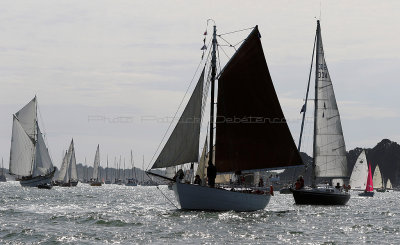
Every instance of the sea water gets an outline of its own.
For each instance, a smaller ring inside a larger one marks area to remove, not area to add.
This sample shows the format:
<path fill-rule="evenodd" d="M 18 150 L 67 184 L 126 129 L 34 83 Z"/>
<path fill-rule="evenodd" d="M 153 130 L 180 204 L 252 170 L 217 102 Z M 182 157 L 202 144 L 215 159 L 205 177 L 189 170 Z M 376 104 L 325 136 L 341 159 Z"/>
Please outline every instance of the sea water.
<path fill-rule="evenodd" d="M 96 187 L 81 183 L 76 187 L 55 187 L 50 190 L 21 187 L 18 182 L 11 181 L 0 184 L 0 244 L 139 244 L 302 244 L 357 244 L 364 243 L 381 244 L 385 243 L 400 244 L 400 192 L 375 193 L 374 197 L 358 197 L 357 192 L 353 192 L 350 200 L 346 206 L 303 206 L 295 205 L 292 195 L 282 195 L 276 192 L 265 210 L 241 213 L 232 211 L 221 212 L 182 211 L 173 206 L 178 204 L 172 191 L 168 190 L 167 186 L 154 187 L 107 185 Z"/>

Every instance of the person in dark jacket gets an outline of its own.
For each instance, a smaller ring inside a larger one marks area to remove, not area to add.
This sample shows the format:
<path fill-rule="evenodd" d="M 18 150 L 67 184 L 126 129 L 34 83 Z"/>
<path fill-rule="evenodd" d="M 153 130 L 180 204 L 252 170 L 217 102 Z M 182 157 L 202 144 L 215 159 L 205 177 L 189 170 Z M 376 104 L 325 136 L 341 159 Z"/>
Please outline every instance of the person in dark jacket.
<path fill-rule="evenodd" d="M 217 173 L 216 167 L 211 163 L 209 163 L 209 167 L 208 165 L 207 170 L 208 184 L 210 187 L 214 187 L 215 185 L 216 171 Z"/>

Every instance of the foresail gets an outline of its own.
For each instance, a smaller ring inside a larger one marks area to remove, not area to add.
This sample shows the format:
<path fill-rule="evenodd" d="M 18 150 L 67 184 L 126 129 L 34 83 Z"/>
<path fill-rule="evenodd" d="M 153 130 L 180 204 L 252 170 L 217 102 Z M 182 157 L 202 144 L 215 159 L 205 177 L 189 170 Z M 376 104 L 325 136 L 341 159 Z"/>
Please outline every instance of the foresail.
<path fill-rule="evenodd" d="M 98 179 L 98 170 L 100 162 L 99 148 L 99 144 L 97 147 L 97 148 L 94 161 L 94 165 L 93 174 L 92 178 L 94 179 Z"/>
<path fill-rule="evenodd" d="M 368 175 L 368 168 L 366 156 L 365 151 L 363 150 L 358 157 L 353 169 L 350 179 L 350 184 L 352 189 L 364 190 L 366 187 Z"/>
<path fill-rule="evenodd" d="M 43 176 L 47 174 L 53 170 L 53 165 L 47 148 L 43 138 L 42 134 L 38 125 L 37 126 L 37 139 L 36 148 L 35 161 L 33 173 L 33 176 Z"/>
<path fill-rule="evenodd" d="M 377 189 L 383 188 L 383 184 L 381 172 L 379 166 L 380 165 L 376 165 L 376 167 L 373 175 L 373 179 L 374 187 Z"/>
<path fill-rule="evenodd" d="M 22 127 L 29 136 L 33 139 L 35 139 L 35 135 L 36 131 L 35 126 L 36 128 L 37 111 L 37 107 L 36 103 L 37 101 L 35 96 L 31 101 L 16 113 L 15 112 L 15 116 L 19 119 L 18 120 Z"/>
<path fill-rule="evenodd" d="M 260 40 L 260 34 L 256 26 L 241 46 L 225 67 L 218 81 L 218 91 L 216 137 L 216 167 L 218 172 L 234 172 L 240 170 L 262 169 L 293 166 L 302 164 L 302 160 L 294 142 L 283 113 L 271 78 Z"/>
<path fill-rule="evenodd" d="M 64 181 L 65 177 L 67 173 L 68 167 L 68 155 L 66 151 L 63 158 L 62 164 L 60 168 L 59 175 L 58 173 L 57 181 Z"/>
<path fill-rule="evenodd" d="M 178 165 L 191 162 L 197 162 L 198 158 L 201 117 L 203 95 L 204 73 L 204 68 L 198 82 L 179 120 L 167 142 L 156 160 L 152 168 L 160 168 Z"/>
<path fill-rule="evenodd" d="M 325 60 L 321 34 L 321 33 L 318 21 L 317 38 L 317 58 L 316 63 L 317 67 L 316 72 L 316 104 L 314 149 L 314 161 L 316 165 L 315 171 L 316 177 L 348 177 L 346 151 L 339 111 L 337 105 L 332 83 Z"/>
<path fill-rule="evenodd" d="M 11 141 L 10 160 L 9 170 L 11 174 L 21 176 L 30 176 L 32 173 L 33 159 L 35 146 L 31 138 L 29 137 L 15 116 L 13 118 L 12 137 Z"/>
<path fill-rule="evenodd" d="M 207 151 L 208 142 L 206 138 L 204 145 L 200 159 L 199 158 L 199 163 L 196 171 L 196 175 L 199 175 L 201 180 L 202 180 L 202 183 L 205 183 L 206 176 L 207 158 L 208 160 Z"/>
<path fill-rule="evenodd" d="M 389 178 L 386 184 L 386 188 L 388 189 L 392 189 L 392 185 L 390 180 Z"/>

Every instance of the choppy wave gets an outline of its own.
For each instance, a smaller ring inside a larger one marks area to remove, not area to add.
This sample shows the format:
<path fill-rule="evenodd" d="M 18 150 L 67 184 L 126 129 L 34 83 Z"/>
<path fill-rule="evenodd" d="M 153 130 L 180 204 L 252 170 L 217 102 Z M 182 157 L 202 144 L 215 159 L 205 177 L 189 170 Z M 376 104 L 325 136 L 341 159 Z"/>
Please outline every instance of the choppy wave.
<path fill-rule="evenodd" d="M 114 185 L 107 185 L 100 187 L 92 187 L 82 184 L 74 188 L 63 188 L 55 187 L 51 190 L 41 190 L 33 188 L 23 188 L 14 182 L 0 183 L 0 244 L 26 243 L 31 244 L 43 243 L 98 244 L 111 243 L 130 244 L 134 243 L 179 244 L 219 243 L 262 244 L 318 244 L 325 243 L 340 244 L 347 243 L 352 244 L 367 243 L 380 244 L 385 243 L 400 244 L 400 192 L 378 193 L 372 198 L 353 196 L 346 207 L 317 206 L 296 206 L 291 195 L 275 195 L 265 210 L 247 213 L 229 212 L 215 212 L 181 211 L 164 198 L 155 187 L 129 187 Z M 159 188 L 177 205 L 172 192 L 168 191 L 166 187 Z"/>

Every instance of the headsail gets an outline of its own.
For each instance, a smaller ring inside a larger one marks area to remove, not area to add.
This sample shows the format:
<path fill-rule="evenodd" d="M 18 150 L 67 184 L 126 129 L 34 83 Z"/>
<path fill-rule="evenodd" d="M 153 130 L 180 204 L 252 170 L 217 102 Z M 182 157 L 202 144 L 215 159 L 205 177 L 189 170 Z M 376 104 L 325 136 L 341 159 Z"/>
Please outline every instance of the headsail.
<path fill-rule="evenodd" d="M 375 188 L 378 189 L 385 187 L 383 186 L 383 182 L 381 172 L 379 166 L 380 165 L 376 165 L 376 166 L 373 176 L 373 181 L 375 184 Z"/>
<path fill-rule="evenodd" d="M 53 165 L 47 148 L 44 141 L 42 134 L 38 125 L 37 126 L 37 141 L 36 146 L 35 163 L 33 173 L 33 177 L 38 176 L 43 176 L 47 174 L 53 169 Z"/>
<path fill-rule="evenodd" d="M 386 188 L 388 189 L 392 189 L 393 188 L 391 182 L 389 178 L 386 184 Z"/>
<path fill-rule="evenodd" d="M 288 167 L 302 164 L 302 160 L 294 142 L 284 116 L 276 93 L 273 84 L 265 58 L 260 39 L 260 34 L 256 26 L 225 67 L 218 81 L 217 121 L 216 126 L 216 165 L 218 172 L 234 172 L 238 170 L 247 170 Z"/>
<path fill-rule="evenodd" d="M 191 162 L 197 162 L 198 158 L 201 118 L 203 94 L 204 74 L 204 68 L 198 82 L 179 120 L 167 142 L 155 162 L 152 168 L 160 168 L 178 165 Z"/>
<path fill-rule="evenodd" d="M 98 170 L 100 162 L 99 148 L 99 144 L 97 147 L 97 148 L 94 161 L 94 167 L 93 174 L 92 178 L 96 180 L 99 176 L 98 175 Z"/>
<path fill-rule="evenodd" d="M 196 172 L 196 175 L 199 175 L 201 180 L 202 180 L 202 183 L 205 183 L 206 175 L 206 168 L 208 160 L 207 151 L 207 144 L 208 146 L 207 138 L 206 138 L 202 152 Z"/>
<path fill-rule="evenodd" d="M 366 186 L 366 182 L 368 177 L 368 168 L 366 156 L 365 151 L 363 150 L 358 157 L 353 169 L 350 179 L 350 184 L 352 189 L 355 189 L 364 190 Z"/>
<path fill-rule="evenodd" d="M 34 159 L 33 160 L 35 147 L 34 142 L 28 135 L 23 128 L 16 116 L 13 116 L 13 121 L 12 134 L 10 156 L 10 162 L 9 169 L 10 173 L 14 175 L 25 176 L 29 176 L 32 174 L 32 170 Z"/>
<path fill-rule="evenodd" d="M 317 46 L 316 50 L 317 56 L 316 60 L 317 70 L 316 68 L 315 103 L 314 142 L 314 153 L 315 173 L 316 177 L 348 177 L 346 150 L 339 112 L 337 105 L 332 83 L 325 60 L 319 21 L 318 20 L 317 29 Z"/>

